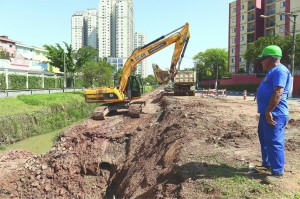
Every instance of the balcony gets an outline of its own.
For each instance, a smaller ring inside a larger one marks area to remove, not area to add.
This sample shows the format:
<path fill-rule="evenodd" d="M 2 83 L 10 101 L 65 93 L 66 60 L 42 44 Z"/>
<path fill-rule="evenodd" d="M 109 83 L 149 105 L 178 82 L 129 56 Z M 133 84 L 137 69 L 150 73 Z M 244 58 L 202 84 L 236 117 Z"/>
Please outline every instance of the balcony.
<path fill-rule="evenodd" d="M 251 10 L 252 10 L 256 7 L 255 6 L 254 4 L 250 4 L 252 5 L 248 5 L 248 11 Z"/>
<path fill-rule="evenodd" d="M 275 9 L 270 9 L 272 10 L 267 10 L 266 15 L 267 16 L 274 15 L 276 13 Z"/>
<path fill-rule="evenodd" d="M 276 25 L 274 21 L 268 21 L 266 24 L 266 28 L 274 27 Z"/>
<path fill-rule="evenodd" d="M 248 27 L 247 30 L 248 33 L 253 32 L 254 32 L 255 28 L 253 27 Z"/>
<path fill-rule="evenodd" d="M 253 14 L 249 15 L 248 16 L 247 22 L 248 21 L 249 22 L 254 20 L 255 19 L 255 15 Z"/>

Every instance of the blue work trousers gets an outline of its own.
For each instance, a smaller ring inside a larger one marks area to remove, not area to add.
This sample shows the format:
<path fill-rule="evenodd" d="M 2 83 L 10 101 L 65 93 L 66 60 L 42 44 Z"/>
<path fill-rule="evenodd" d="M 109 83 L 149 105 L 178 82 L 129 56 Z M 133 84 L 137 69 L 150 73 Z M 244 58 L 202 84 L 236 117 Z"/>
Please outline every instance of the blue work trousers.
<path fill-rule="evenodd" d="M 284 151 L 285 127 L 288 121 L 288 117 L 287 115 L 277 116 L 273 116 L 274 121 L 278 122 L 274 125 L 267 123 L 266 119 L 265 114 L 260 114 L 258 128 L 258 132 L 259 140 L 261 145 L 262 165 L 265 166 L 271 166 L 272 172 L 272 174 L 279 175 L 283 174 L 284 170 L 285 156 Z"/>

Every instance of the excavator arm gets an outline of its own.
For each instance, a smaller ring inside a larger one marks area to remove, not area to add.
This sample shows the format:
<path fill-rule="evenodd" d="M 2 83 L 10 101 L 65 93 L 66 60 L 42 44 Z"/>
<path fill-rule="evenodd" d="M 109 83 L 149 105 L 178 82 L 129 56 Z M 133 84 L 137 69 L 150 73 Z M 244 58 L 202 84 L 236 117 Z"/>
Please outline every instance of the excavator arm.
<path fill-rule="evenodd" d="M 127 94 L 127 89 L 131 72 L 134 71 L 138 63 L 142 61 L 142 60 L 172 44 L 175 43 L 175 46 L 173 54 L 169 74 L 170 72 L 170 78 L 174 77 L 176 73 L 176 66 L 179 60 L 179 68 L 180 66 L 181 60 L 184 55 L 185 50 L 188 43 L 189 37 L 190 39 L 189 25 L 187 22 L 185 25 L 163 36 L 162 36 L 146 45 L 135 50 L 125 63 L 123 70 L 122 77 L 121 77 L 119 89 L 122 93 Z M 179 32 L 175 32 L 179 30 Z"/>

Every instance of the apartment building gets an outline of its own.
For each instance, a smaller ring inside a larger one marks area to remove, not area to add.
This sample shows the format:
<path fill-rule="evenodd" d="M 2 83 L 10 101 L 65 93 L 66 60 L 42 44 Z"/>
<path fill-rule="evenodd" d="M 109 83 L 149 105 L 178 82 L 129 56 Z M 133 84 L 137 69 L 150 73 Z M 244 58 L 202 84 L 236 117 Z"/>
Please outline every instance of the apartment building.
<path fill-rule="evenodd" d="M 253 63 L 248 63 L 244 60 L 243 55 L 245 53 L 248 44 L 253 42 L 260 37 L 276 34 L 284 36 L 292 33 L 293 22 L 287 17 L 279 13 L 283 12 L 290 13 L 292 12 L 296 14 L 300 11 L 300 0 L 238 0 L 229 4 L 229 24 L 228 47 L 228 64 L 229 72 L 237 73 L 239 70 L 243 69 L 247 72 L 257 72 Z M 296 34 L 300 33 L 300 20 L 298 18 L 296 26 Z"/>
<path fill-rule="evenodd" d="M 73 16 L 72 14 L 71 25 L 71 41 L 73 49 L 77 51 L 79 49 L 83 46 L 84 46 L 84 12 L 76 12 Z"/>
<path fill-rule="evenodd" d="M 146 45 L 148 42 L 147 35 L 143 34 L 145 33 L 135 32 L 134 37 L 134 49 L 135 49 L 142 46 Z M 143 78 L 146 78 L 147 76 L 147 69 L 148 63 L 147 59 L 145 59 L 138 63 L 137 67 L 136 74 L 140 74 Z"/>
<path fill-rule="evenodd" d="M 98 47 L 98 29 L 97 31 L 98 23 L 98 13 L 96 9 L 89 9 L 85 11 L 76 12 L 73 16 L 72 14 L 71 25 L 71 32 L 72 36 L 71 38 L 72 42 L 72 46 L 76 51 L 82 47 L 83 46 L 91 46 L 97 49 Z"/>

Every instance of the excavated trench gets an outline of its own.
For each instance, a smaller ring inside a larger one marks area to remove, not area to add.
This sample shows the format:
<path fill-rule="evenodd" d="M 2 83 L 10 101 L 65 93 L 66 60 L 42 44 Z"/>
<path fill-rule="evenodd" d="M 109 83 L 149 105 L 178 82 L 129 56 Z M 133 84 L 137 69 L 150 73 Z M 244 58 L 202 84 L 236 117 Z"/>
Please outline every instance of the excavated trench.
<path fill-rule="evenodd" d="M 146 99 L 148 104 L 150 103 L 149 108 L 146 107 L 147 114 L 142 114 L 141 118 L 136 119 L 132 119 L 123 114 L 119 114 L 110 117 L 103 121 L 94 121 L 90 119 L 80 124 L 73 127 L 62 135 L 56 145 L 47 153 L 43 155 L 30 158 L 15 172 L 9 175 L 14 175 L 14 181 L 7 180 L 0 192 L 0 196 L 32 198 L 40 197 L 59 198 L 136 198 L 155 197 L 159 191 L 166 182 L 171 183 L 174 190 L 180 183 L 172 172 L 172 165 L 180 148 L 178 140 L 182 137 L 180 125 L 173 119 L 163 125 L 159 123 L 169 114 L 166 99 L 161 95 L 156 93 L 151 95 Z M 180 107 L 175 107 L 175 112 L 180 115 L 181 113 Z M 176 196 L 175 191 L 171 194 Z"/>
<path fill-rule="evenodd" d="M 160 198 L 221 198 L 222 187 L 211 185 L 213 179 L 217 177 L 228 177 L 228 173 L 219 173 L 213 174 L 206 171 L 224 169 L 224 164 L 227 170 L 245 176 L 249 175 L 248 171 L 231 166 L 243 164 L 247 161 L 251 162 L 258 161 L 259 147 L 256 129 L 257 117 L 256 108 L 253 101 L 238 102 L 224 99 L 211 99 L 199 96 L 180 97 L 166 96 L 154 91 L 145 97 L 146 105 L 140 118 L 130 119 L 126 112 L 110 115 L 105 121 L 97 121 L 88 119 L 64 132 L 55 145 L 48 153 L 34 157 L 28 152 L 16 151 L 0 156 L 0 198 Z M 294 158 L 288 169 L 298 171 L 299 167 L 298 151 L 300 142 L 298 133 L 300 121 L 298 104 L 287 127 L 287 155 Z M 287 173 L 286 189 L 298 187 L 297 175 Z M 220 165 L 219 161 L 225 163 Z"/>

